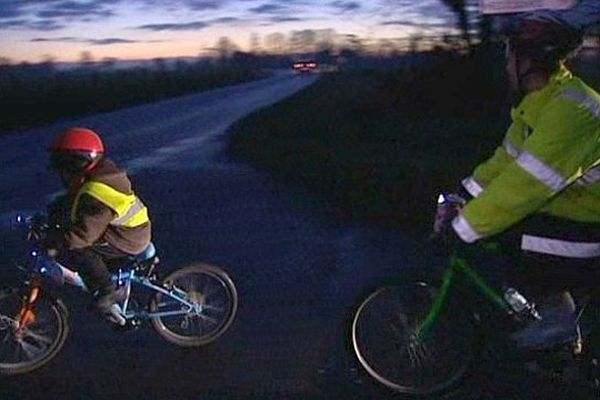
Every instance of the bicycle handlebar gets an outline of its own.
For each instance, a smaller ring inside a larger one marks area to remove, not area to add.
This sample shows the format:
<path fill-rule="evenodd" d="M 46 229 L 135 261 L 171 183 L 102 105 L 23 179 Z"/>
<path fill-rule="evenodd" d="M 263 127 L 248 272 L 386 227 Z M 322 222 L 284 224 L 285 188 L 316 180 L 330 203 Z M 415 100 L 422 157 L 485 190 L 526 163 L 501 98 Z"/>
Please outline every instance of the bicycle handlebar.
<path fill-rule="evenodd" d="M 437 205 L 433 227 L 431 235 L 431 238 L 435 239 L 442 235 L 448 227 L 448 225 L 459 212 L 466 203 L 466 200 L 459 195 L 454 193 L 442 193 L 439 194 L 437 201 Z"/>

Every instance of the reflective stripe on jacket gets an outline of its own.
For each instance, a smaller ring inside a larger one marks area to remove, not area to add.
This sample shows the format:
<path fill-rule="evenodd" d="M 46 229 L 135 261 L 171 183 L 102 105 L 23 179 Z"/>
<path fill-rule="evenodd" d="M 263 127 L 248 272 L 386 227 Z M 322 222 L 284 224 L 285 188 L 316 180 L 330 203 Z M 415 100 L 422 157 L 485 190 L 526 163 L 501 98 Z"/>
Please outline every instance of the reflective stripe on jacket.
<path fill-rule="evenodd" d="M 532 213 L 540 213 L 585 223 L 600 223 L 600 96 L 562 67 L 541 90 L 528 94 L 511 113 L 512 121 L 502 144 L 491 158 L 476 168 L 472 176 L 463 180 L 463 185 L 475 198 L 468 203 L 461 214 L 453 222 L 454 229 L 464 241 L 471 242 L 501 232 Z M 540 236 L 536 239 L 528 238 L 523 242 L 523 247 L 536 252 L 532 247 L 548 250 L 548 245 L 553 243 L 565 248 L 564 243 L 551 242 Z M 583 253 L 600 255 L 600 243 L 591 243 L 598 248 L 590 249 L 588 242 L 572 251 L 565 251 L 571 255 L 579 249 L 584 249 Z"/>
<path fill-rule="evenodd" d="M 75 199 L 71 214 L 72 221 L 75 221 L 77 208 L 81 195 L 86 194 L 96 199 L 114 211 L 117 216 L 111 221 L 111 225 L 115 226 L 131 228 L 139 226 L 149 221 L 147 208 L 135 194 L 128 194 L 118 191 L 110 186 L 100 182 L 91 180 L 84 183 L 80 189 Z"/>

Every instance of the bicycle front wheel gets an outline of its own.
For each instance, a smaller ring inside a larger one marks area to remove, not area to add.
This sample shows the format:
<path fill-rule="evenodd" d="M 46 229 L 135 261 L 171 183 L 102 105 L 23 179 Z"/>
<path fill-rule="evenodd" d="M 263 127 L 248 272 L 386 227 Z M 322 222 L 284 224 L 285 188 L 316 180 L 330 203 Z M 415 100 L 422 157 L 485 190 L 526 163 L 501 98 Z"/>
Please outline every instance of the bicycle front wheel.
<path fill-rule="evenodd" d="M 69 332 L 68 311 L 62 300 L 54 299 L 42 294 L 35 302 L 26 317 L 19 314 L 24 301 L 22 296 L 17 289 L 1 289 L 0 294 L 0 376 L 22 374 L 36 369 L 46 364 L 56 356 L 64 344 Z M 19 318 L 27 318 L 28 322 L 24 326 L 19 324 Z"/>
<path fill-rule="evenodd" d="M 150 305 L 151 312 L 163 314 L 151 319 L 153 326 L 161 336 L 170 342 L 180 346 L 201 346 L 213 342 L 227 330 L 233 321 L 237 310 L 238 296 L 234 283 L 222 269 L 206 264 L 199 264 L 186 267 L 175 271 L 164 279 L 163 285 L 171 291 L 175 297 L 168 296 L 160 292 L 155 295 Z M 177 299 L 179 298 L 193 305 L 192 309 Z"/>
<path fill-rule="evenodd" d="M 354 315 L 351 334 L 354 351 L 360 363 L 367 373 L 381 384 L 398 392 L 417 395 L 425 395 L 445 391 L 459 381 L 465 374 L 473 358 L 475 333 L 473 324 L 465 313 L 447 310 L 438 316 L 431 330 L 422 338 L 417 338 L 417 332 L 431 309 L 436 290 L 424 283 L 415 283 L 405 285 L 381 287 L 369 295 L 360 305 Z"/>

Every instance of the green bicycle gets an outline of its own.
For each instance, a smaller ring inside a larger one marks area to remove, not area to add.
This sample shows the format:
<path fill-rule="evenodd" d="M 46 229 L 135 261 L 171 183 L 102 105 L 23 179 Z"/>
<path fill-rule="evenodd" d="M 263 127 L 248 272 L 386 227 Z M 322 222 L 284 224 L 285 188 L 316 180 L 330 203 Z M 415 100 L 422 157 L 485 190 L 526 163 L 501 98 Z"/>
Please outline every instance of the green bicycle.
<path fill-rule="evenodd" d="M 473 269 L 457 249 L 450 251 L 447 267 L 435 284 L 423 281 L 411 281 L 382 286 L 369 293 L 354 312 L 351 328 L 351 341 L 354 352 L 363 369 L 379 383 L 397 392 L 421 396 L 441 393 L 455 386 L 463 379 L 477 357 L 481 336 L 478 322 L 482 316 L 477 312 L 484 305 L 489 305 L 509 317 L 508 326 L 542 319 L 535 306 L 513 289 L 507 290 L 496 288 Z M 590 297 L 579 308 L 577 318 L 567 330 L 570 334 L 557 339 L 551 345 L 553 349 L 568 349 L 568 353 L 580 357 L 583 352 L 584 341 L 580 322 L 591 307 L 587 307 Z M 459 201 L 451 196 L 440 195 L 434 232 L 444 220 L 449 209 L 458 207 Z M 477 299 L 477 310 L 467 305 L 464 299 L 471 300 Z M 475 298 L 473 291 L 481 295 Z"/>

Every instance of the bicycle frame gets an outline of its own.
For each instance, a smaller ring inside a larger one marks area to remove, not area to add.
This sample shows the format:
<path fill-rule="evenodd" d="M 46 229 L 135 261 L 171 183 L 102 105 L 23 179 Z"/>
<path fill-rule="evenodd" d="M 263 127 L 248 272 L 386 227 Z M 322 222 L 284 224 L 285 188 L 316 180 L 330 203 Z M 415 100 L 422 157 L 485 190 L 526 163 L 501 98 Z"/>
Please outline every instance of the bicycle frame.
<path fill-rule="evenodd" d="M 148 277 L 135 275 L 135 268 L 124 271 L 119 270 L 118 273 L 113 275 L 113 280 L 116 280 L 120 286 L 125 285 L 127 289 L 127 296 L 123 303 L 122 310 L 123 315 L 126 319 L 137 318 L 147 318 L 171 316 L 187 314 L 191 312 L 201 313 L 203 307 L 199 304 L 195 305 L 185 300 L 185 292 L 177 288 L 167 288 L 154 284 Z M 178 311 L 157 312 L 137 311 L 127 311 L 129 305 L 130 293 L 132 284 L 140 285 L 156 292 L 159 292 L 175 300 L 185 307 Z"/>
<path fill-rule="evenodd" d="M 450 254 L 449 265 L 445 270 L 442 276 L 442 282 L 439 290 L 434 297 L 433 303 L 423 322 L 417 327 L 415 335 L 419 341 L 424 339 L 430 333 L 443 310 L 448 299 L 457 274 L 464 277 L 490 302 L 508 314 L 512 313 L 509 305 L 504 299 L 500 292 L 487 283 L 487 281 L 471 267 L 465 258 L 460 256 L 455 250 Z"/>
<path fill-rule="evenodd" d="M 131 265 L 125 264 L 122 268 L 112 275 L 112 280 L 120 286 L 125 286 L 127 295 L 120 306 L 118 305 L 118 312 L 123 318 L 128 319 L 138 318 L 143 319 L 157 317 L 163 317 L 187 314 L 191 312 L 199 313 L 202 312 L 202 306 L 198 304 L 192 304 L 185 299 L 185 292 L 175 287 L 167 288 L 154 284 L 150 278 L 146 276 L 136 275 L 136 269 Z M 56 261 L 49 259 L 35 251 L 31 251 L 31 255 L 35 258 L 34 263 L 34 271 L 39 278 L 34 279 L 35 284 L 31 284 L 31 291 L 29 305 L 36 301 L 34 297 L 41 288 L 42 283 L 40 278 L 46 277 L 60 284 L 66 283 L 85 291 L 89 291 L 78 273 L 68 268 Z M 134 284 L 139 285 L 153 291 L 161 293 L 176 301 L 182 305 L 181 309 L 176 311 L 154 312 L 129 310 L 131 295 L 131 289 Z"/>

